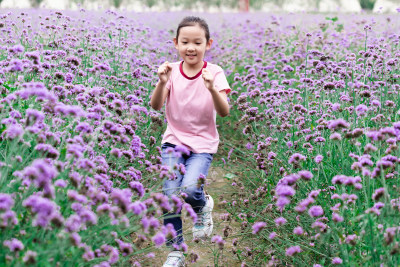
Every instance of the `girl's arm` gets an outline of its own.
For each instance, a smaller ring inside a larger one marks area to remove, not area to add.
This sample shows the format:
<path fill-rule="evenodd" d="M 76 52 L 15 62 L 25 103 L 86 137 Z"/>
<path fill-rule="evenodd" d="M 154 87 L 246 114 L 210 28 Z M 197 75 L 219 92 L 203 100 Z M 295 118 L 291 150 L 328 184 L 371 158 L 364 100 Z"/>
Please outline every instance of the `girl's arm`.
<path fill-rule="evenodd" d="M 214 87 L 214 79 L 212 74 L 209 70 L 205 69 L 202 69 L 202 76 L 204 80 L 204 84 L 211 94 L 213 99 L 214 106 L 216 110 L 217 113 L 222 117 L 229 115 L 229 105 L 227 99 L 226 91 L 225 90 L 219 91 Z"/>
<path fill-rule="evenodd" d="M 167 88 L 166 90 L 166 85 L 169 78 L 171 74 L 172 68 L 168 61 L 165 61 L 159 68 L 157 72 L 158 76 L 159 76 L 159 80 L 153 93 L 151 97 L 150 104 L 152 108 L 156 110 L 160 110 L 162 107 L 169 92 Z"/>
<path fill-rule="evenodd" d="M 167 88 L 166 90 L 166 82 L 159 80 L 154 91 L 153 92 L 150 103 L 151 107 L 156 110 L 160 110 L 162 107 L 169 92 Z"/>
<path fill-rule="evenodd" d="M 215 108 L 217 113 L 222 117 L 229 115 L 229 105 L 227 99 L 227 95 L 225 90 L 219 91 L 217 91 L 214 87 L 214 90 L 209 90 L 212 96 L 214 105 Z"/>

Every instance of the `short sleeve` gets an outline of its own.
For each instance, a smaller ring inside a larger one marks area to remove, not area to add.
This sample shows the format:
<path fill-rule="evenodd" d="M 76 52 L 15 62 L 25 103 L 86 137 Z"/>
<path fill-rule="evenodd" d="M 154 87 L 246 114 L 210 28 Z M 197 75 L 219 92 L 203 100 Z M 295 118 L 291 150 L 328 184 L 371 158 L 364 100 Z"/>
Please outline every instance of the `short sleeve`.
<path fill-rule="evenodd" d="M 165 88 L 166 86 L 166 89 L 170 90 L 172 85 L 171 79 L 172 81 L 171 77 L 172 79 L 172 74 L 171 74 L 167 82 Z"/>
<path fill-rule="evenodd" d="M 225 90 L 228 95 L 231 91 L 231 89 L 229 85 L 223 70 L 221 68 L 220 71 L 219 69 L 215 75 L 214 80 L 214 85 L 218 91 Z"/>

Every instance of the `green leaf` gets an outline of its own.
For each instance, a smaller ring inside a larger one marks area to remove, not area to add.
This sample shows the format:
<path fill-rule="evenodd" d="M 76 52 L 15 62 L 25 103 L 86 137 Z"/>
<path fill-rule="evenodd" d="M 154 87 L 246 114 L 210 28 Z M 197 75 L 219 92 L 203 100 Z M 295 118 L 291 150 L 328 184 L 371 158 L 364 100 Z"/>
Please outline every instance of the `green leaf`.
<path fill-rule="evenodd" d="M 108 35 L 111 40 L 112 40 L 112 36 L 110 32 L 109 35 Z"/>
<path fill-rule="evenodd" d="M 64 149 L 61 149 L 60 154 L 60 158 L 63 159 L 65 158 L 67 149 L 66 148 L 62 148 Z"/>
<path fill-rule="evenodd" d="M 228 173 L 224 175 L 224 179 L 225 178 L 229 180 L 234 179 L 232 178 L 236 177 L 236 175 L 231 173 Z"/>

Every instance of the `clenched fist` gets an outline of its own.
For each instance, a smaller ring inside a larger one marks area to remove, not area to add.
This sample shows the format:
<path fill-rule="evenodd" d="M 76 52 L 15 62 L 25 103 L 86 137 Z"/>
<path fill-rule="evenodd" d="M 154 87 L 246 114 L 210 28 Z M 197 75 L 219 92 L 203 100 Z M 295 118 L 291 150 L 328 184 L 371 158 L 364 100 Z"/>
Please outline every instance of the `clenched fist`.
<path fill-rule="evenodd" d="M 168 80 L 171 74 L 172 67 L 168 61 L 166 61 L 158 68 L 157 75 L 158 75 L 161 82 L 166 83 Z"/>
<path fill-rule="evenodd" d="M 204 83 L 207 89 L 210 91 L 214 90 L 214 79 L 213 75 L 208 69 L 204 68 L 202 70 L 202 77 L 204 81 Z"/>

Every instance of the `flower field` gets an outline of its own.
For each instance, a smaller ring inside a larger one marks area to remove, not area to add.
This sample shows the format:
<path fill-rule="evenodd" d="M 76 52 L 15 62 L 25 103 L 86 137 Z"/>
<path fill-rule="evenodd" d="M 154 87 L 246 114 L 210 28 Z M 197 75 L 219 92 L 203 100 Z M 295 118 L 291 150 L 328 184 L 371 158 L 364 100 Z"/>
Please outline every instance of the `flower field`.
<path fill-rule="evenodd" d="M 400 187 L 399 183 L 400 143 L 400 40 L 398 15 L 344 15 L 292 14 L 256 14 L 201 14 L 209 24 L 214 44 L 205 59 L 224 68 L 232 90 L 229 96 L 230 116 L 216 119 L 222 143 L 212 165 L 225 167 L 226 175 L 236 192 L 229 201 L 221 200 L 226 210 L 223 220 L 234 220 L 242 225 L 235 235 L 216 233 L 211 240 L 219 253 L 223 253 L 225 240 L 233 237 L 233 245 L 228 253 L 242 266 L 314 265 L 319 266 L 398 266 L 400 262 Z M 142 257 L 152 257 L 150 247 L 162 247 L 167 237 L 175 235 L 173 229 L 162 226 L 161 216 L 164 210 L 181 210 L 184 215 L 194 211 L 177 196 L 170 204 L 161 192 L 161 181 L 174 176 L 161 164 L 160 151 L 161 135 L 166 127 L 164 114 L 151 109 L 148 101 L 157 81 L 156 69 L 166 60 L 171 62 L 179 60 L 172 41 L 177 25 L 186 13 L 144 13 L 26 10 L 3 11 L 0 15 L 0 198 L 0 266 L 23 266 L 31 264 L 39 266 L 140 266 Z"/>

